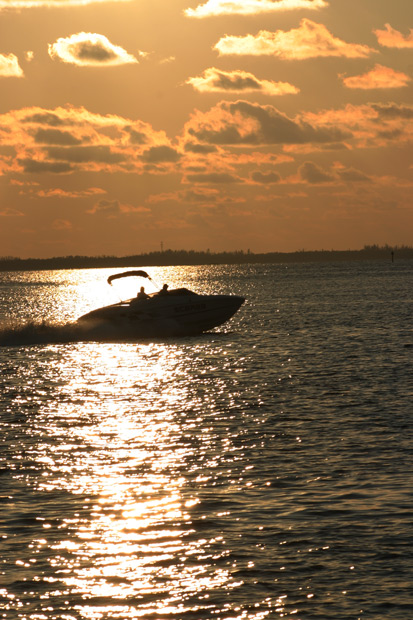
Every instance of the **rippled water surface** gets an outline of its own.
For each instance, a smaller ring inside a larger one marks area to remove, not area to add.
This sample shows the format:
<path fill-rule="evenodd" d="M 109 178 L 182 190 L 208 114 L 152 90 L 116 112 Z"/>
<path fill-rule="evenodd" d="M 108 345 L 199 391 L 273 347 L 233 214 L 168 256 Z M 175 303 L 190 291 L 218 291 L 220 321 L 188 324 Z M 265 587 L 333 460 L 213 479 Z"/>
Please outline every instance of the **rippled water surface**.
<path fill-rule="evenodd" d="M 0 618 L 29 620 L 128 619 L 174 620 L 287 618 L 292 619 L 373 619 L 406 620 L 413 617 L 411 592 L 412 546 L 412 322 L 413 264 L 374 263 L 148 268 L 156 280 L 197 290 L 245 295 L 247 302 L 228 324 L 200 337 L 134 342 L 77 342 L 69 324 L 78 316 L 97 307 L 135 293 L 104 284 L 111 270 L 0 273 L 0 426 Z"/>

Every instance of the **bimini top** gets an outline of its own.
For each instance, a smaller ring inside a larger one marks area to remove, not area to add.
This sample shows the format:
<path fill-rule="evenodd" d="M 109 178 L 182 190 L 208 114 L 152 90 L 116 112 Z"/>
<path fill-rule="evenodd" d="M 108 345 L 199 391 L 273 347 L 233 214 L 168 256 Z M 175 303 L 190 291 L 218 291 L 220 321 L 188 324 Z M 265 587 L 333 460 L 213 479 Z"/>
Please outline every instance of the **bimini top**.
<path fill-rule="evenodd" d="M 126 277 L 134 276 L 147 278 L 151 280 L 150 276 L 144 271 L 142 270 L 136 270 L 132 271 L 124 272 L 121 273 L 112 275 L 108 277 L 107 282 L 112 285 L 112 281 L 118 279 Z"/>

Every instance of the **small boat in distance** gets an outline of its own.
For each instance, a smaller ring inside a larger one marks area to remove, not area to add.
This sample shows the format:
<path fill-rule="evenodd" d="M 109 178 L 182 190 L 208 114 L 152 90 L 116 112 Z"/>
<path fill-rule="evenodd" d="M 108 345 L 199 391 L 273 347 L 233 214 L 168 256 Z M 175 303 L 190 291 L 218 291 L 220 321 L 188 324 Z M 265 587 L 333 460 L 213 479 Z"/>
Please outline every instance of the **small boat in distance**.
<path fill-rule="evenodd" d="M 90 327 L 106 328 L 122 337 L 132 338 L 148 337 L 183 336 L 200 334 L 224 323 L 231 318 L 245 301 L 244 297 L 233 295 L 216 295 L 198 294 L 186 288 L 168 289 L 164 287 L 161 291 L 146 295 L 139 296 L 131 299 L 93 310 L 82 316 L 77 321 L 78 325 Z M 134 276 L 152 279 L 145 271 L 137 270 L 111 275 L 108 279 L 109 284 L 119 278 Z"/>

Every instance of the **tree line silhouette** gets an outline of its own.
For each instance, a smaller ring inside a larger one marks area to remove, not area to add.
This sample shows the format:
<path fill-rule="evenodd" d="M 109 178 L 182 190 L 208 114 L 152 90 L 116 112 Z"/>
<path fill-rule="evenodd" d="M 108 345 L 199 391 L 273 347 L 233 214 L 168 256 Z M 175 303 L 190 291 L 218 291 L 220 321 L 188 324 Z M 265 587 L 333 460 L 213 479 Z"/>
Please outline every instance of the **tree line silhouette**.
<path fill-rule="evenodd" d="M 104 255 L 98 256 L 87 256 L 75 255 L 46 258 L 36 258 L 0 257 L 0 271 L 41 270 L 94 268 L 123 268 L 147 266 L 209 265 L 214 264 L 237 264 L 317 262 L 324 262 L 366 260 L 413 259 L 413 248 L 408 246 L 390 246 L 366 245 L 360 250 L 348 250 L 344 251 L 334 250 L 301 250 L 289 253 L 280 252 L 258 253 L 246 252 L 242 250 L 231 252 L 217 252 L 188 250 L 167 250 L 120 257 Z"/>

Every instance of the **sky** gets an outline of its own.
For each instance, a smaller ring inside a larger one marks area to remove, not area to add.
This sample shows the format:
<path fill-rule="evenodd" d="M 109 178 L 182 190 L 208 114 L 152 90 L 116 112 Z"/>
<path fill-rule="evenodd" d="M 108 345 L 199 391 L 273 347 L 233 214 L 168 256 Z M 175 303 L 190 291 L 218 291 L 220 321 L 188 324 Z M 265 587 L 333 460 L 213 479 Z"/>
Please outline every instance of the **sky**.
<path fill-rule="evenodd" d="M 131 255 L 167 249 L 178 250 L 276 252 L 359 249 L 368 244 L 413 245 L 413 0 L 0 0 L 0 256 L 43 257 L 70 255 Z"/>

